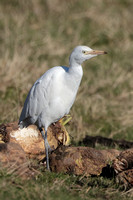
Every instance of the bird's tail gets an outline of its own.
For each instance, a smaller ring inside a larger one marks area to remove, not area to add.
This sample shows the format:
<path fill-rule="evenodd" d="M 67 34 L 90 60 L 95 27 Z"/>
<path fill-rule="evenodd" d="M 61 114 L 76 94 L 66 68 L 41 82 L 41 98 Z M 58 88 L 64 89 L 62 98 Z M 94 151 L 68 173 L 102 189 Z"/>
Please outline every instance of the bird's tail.
<path fill-rule="evenodd" d="M 18 124 L 20 129 L 26 128 L 27 127 L 31 124 L 30 120 L 26 119 L 25 119 L 21 121 L 20 120 Z"/>
<path fill-rule="evenodd" d="M 22 129 L 25 127 L 23 123 L 23 121 L 22 121 L 18 123 L 19 128 Z"/>
<path fill-rule="evenodd" d="M 23 129 L 25 127 L 26 128 L 30 125 L 35 124 L 36 121 L 31 117 L 28 117 L 26 118 L 22 120 L 21 121 L 21 117 L 18 124 L 20 129 Z"/>

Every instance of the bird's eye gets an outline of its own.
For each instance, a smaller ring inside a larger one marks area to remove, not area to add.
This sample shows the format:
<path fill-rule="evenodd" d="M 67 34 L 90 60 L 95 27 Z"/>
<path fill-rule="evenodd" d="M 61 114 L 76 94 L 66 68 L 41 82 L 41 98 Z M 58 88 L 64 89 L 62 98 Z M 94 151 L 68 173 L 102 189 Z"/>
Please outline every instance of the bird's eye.
<path fill-rule="evenodd" d="M 87 52 L 83 50 L 82 53 L 85 54 Z"/>

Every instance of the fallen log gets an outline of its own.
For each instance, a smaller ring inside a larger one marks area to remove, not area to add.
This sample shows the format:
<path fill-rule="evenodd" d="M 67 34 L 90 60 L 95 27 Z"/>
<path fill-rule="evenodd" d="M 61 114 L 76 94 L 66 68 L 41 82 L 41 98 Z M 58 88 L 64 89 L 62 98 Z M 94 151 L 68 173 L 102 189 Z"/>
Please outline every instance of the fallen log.
<path fill-rule="evenodd" d="M 133 169 L 129 169 L 127 170 L 126 170 L 120 173 L 116 176 L 116 181 L 119 185 L 123 185 L 124 189 L 127 190 L 133 187 Z"/>
<path fill-rule="evenodd" d="M 59 122 L 51 126 L 48 131 L 48 139 L 50 144 L 53 149 L 50 155 L 50 167 L 51 171 L 78 175 L 91 176 L 100 176 L 98 175 L 109 177 L 109 169 L 113 169 L 113 173 L 110 174 L 110 178 L 116 176 L 116 180 L 119 184 L 123 184 L 127 188 L 131 188 L 133 185 L 133 148 L 121 151 L 114 149 L 102 150 L 98 150 L 94 148 L 81 146 L 77 147 L 69 146 L 64 146 L 64 144 L 68 144 L 69 138 L 68 134 L 64 127 L 61 126 Z M 39 160 L 45 157 L 44 146 L 43 138 L 42 137 L 36 126 L 31 126 L 25 129 L 20 130 L 16 122 L 12 123 L 0 125 L 0 165 L 3 167 L 8 168 L 9 172 L 16 173 L 22 176 L 27 176 L 27 179 L 35 174 L 33 170 L 29 166 L 29 158 L 35 158 Z M 128 142 L 127 142 L 126 144 L 132 144 Z"/>
<path fill-rule="evenodd" d="M 119 155 L 120 151 L 114 149 L 110 150 L 97 150 L 93 148 L 87 147 L 71 147 L 61 146 L 51 153 L 50 158 L 50 165 L 51 171 L 56 172 L 61 172 L 71 174 L 80 175 L 84 175 L 88 176 L 93 175 L 99 175 L 102 173 L 102 169 L 107 166 L 107 164 L 111 163 L 115 158 Z"/>
<path fill-rule="evenodd" d="M 7 173 L 10 174 L 14 173 L 22 177 L 29 178 L 36 174 L 31 170 L 29 168 L 29 163 L 30 163 L 26 156 L 25 152 L 19 144 L 10 142 L 11 143 L 0 143 L 0 167 L 3 167 L 7 169 Z"/>
<path fill-rule="evenodd" d="M 113 165 L 114 168 L 117 174 L 121 172 L 126 170 L 131 169 L 133 168 L 133 148 L 129 149 L 126 150 L 121 152 L 118 157 L 114 160 Z"/>
<path fill-rule="evenodd" d="M 19 129 L 17 121 L 12 123 L 4 124 L 0 125 L 0 139 L 1 143 L 5 143 L 10 142 L 15 143 L 20 145 L 29 158 L 35 158 L 40 160 L 40 159 L 44 158 L 45 154 L 44 141 L 40 132 L 35 125 L 32 125 L 26 128 L 20 129 Z M 57 148 L 60 144 L 67 145 L 69 144 L 69 136 L 64 126 L 63 126 L 58 122 L 56 123 L 51 125 L 48 130 L 48 140 L 50 145 L 53 150 Z"/>
<path fill-rule="evenodd" d="M 95 148 L 97 145 L 98 144 L 109 147 L 114 148 L 118 148 L 118 147 L 122 149 L 124 149 L 133 148 L 133 142 L 128 141 L 124 140 L 115 140 L 111 138 L 108 138 L 100 136 L 91 136 L 87 135 L 83 140 L 79 142 L 79 145 L 83 144 L 82 145 L 91 147 Z"/>
<path fill-rule="evenodd" d="M 124 151 L 122 151 L 116 159 L 114 159 L 113 163 L 113 167 L 117 175 L 116 178 L 117 183 L 124 185 L 124 188 L 128 189 L 132 187 L 133 187 L 133 148 L 129 149 L 128 149 Z"/>
<path fill-rule="evenodd" d="M 127 150 L 121 151 L 123 152 L 114 149 L 102 150 L 97 150 L 93 148 L 87 147 L 69 147 L 61 146 L 51 153 L 50 158 L 50 165 L 51 171 L 56 172 L 61 172 L 71 174 L 88 176 L 99 175 L 106 177 L 112 178 L 116 177 L 116 182 L 120 184 L 120 185 L 124 185 L 124 189 L 130 189 L 133 185 L 133 148 Z"/>

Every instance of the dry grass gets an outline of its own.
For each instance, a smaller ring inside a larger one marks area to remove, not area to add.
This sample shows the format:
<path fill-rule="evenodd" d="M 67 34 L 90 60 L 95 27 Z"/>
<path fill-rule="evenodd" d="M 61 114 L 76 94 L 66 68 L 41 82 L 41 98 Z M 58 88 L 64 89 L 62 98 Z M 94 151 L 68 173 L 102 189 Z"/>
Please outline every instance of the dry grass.
<path fill-rule="evenodd" d="M 82 139 L 86 134 L 93 135 L 103 135 L 103 136 L 133 140 L 133 107 L 132 103 L 133 99 L 133 66 L 132 62 L 133 42 L 133 25 L 132 21 L 133 5 L 132 0 L 92 0 L 88 1 L 72 0 L 67 1 L 57 0 L 28 0 L 1 0 L 0 3 L 0 106 L 0 122 L 10 122 L 18 119 L 26 96 L 30 88 L 37 78 L 41 75 L 48 69 L 56 65 L 68 65 L 68 61 L 70 53 L 75 46 L 85 44 L 95 49 L 106 50 L 109 54 L 105 56 L 100 56 L 84 63 L 84 76 L 78 94 L 76 101 L 71 111 L 73 119 L 67 128 L 76 142 Z"/>
<path fill-rule="evenodd" d="M 0 54 L 0 76 L 1 106 L 0 110 L 1 116 L 0 122 L 18 120 L 25 97 L 35 80 L 49 68 L 56 65 L 68 65 L 68 60 L 70 52 L 76 45 L 83 44 L 88 45 L 95 49 L 102 49 L 108 51 L 109 55 L 96 58 L 84 64 L 84 76 L 75 104 L 72 109 L 71 114 L 73 118 L 72 122 L 68 128 L 72 135 L 78 140 L 84 137 L 85 134 L 91 134 L 95 135 L 99 134 L 106 135 L 110 137 L 120 135 L 124 138 L 128 131 L 132 126 L 133 111 L 132 102 L 133 94 L 132 89 L 133 85 L 132 72 L 133 68 L 132 63 L 133 38 L 132 29 L 133 31 L 132 18 L 133 4 L 131 0 L 125 1 L 117 1 L 112 0 L 92 1 L 80 1 L 72 0 L 68 2 L 59 0 L 51 1 L 41 1 L 37 0 L 25 1 L 19 1 L 15 0 L 11 2 L 7 0 L 0 3 L 0 41 L 1 45 Z"/>

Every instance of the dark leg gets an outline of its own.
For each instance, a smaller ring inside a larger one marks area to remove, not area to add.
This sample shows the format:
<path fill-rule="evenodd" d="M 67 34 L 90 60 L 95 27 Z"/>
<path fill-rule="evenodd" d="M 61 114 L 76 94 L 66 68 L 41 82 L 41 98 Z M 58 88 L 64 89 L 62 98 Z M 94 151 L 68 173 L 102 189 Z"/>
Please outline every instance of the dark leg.
<path fill-rule="evenodd" d="M 45 131 L 45 135 L 43 130 L 41 127 L 40 131 L 42 135 L 42 136 L 44 139 L 45 148 L 46 158 L 46 162 L 47 170 L 51 171 L 50 170 L 49 165 L 49 153 L 51 150 L 50 146 L 47 139 L 47 130 Z"/>

